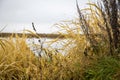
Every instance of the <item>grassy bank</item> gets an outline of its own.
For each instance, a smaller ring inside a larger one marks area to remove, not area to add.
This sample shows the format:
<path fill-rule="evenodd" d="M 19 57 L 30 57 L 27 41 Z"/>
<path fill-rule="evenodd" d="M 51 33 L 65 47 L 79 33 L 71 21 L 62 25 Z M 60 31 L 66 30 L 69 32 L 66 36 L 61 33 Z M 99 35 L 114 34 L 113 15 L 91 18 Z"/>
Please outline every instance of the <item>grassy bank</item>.
<path fill-rule="evenodd" d="M 3 39 L 0 39 L 0 79 L 3 80 L 119 80 L 120 78 L 120 57 L 119 40 L 120 38 L 118 33 L 117 36 L 117 41 L 114 40 L 115 35 L 112 34 L 114 34 L 114 30 L 112 29 L 113 25 L 111 22 L 111 19 L 113 22 L 114 18 L 110 18 L 111 14 L 113 16 L 114 13 L 110 12 L 110 15 L 106 12 L 107 10 L 103 10 L 109 8 L 108 13 L 109 12 L 111 11 L 111 7 L 110 9 L 107 4 L 102 5 L 98 4 L 88 3 L 89 7 L 84 9 L 80 10 L 78 5 L 77 3 L 77 8 L 79 17 L 75 19 L 68 21 L 62 22 L 55 25 L 60 28 L 58 33 L 63 36 L 64 35 L 65 40 L 62 41 L 61 39 L 57 38 L 49 42 L 49 43 L 47 48 L 43 48 L 44 42 L 42 42 L 37 34 L 32 34 L 38 37 L 39 38 L 38 43 L 39 44 L 31 43 L 32 47 L 36 47 L 39 51 L 38 52 L 38 56 L 35 55 L 32 50 L 28 47 L 28 43 L 26 42 L 27 36 L 23 34 L 24 35 L 14 35 L 15 39 L 13 36 Z M 52 48 L 51 45 L 55 43 L 59 43 L 63 45 L 62 46 L 61 48 Z M 118 14 L 117 21 L 116 25 L 120 25 L 120 14 Z M 99 35 L 90 35 L 92 34 L 101 34 Z M 71 40 L 67 38 L 72 37 Z M 61 53 L 65 51 L 65 54 Z M 110 1 L 106 0 L 103 3 L 106 1 L 108 2 Z M 118 28 L 117 28 L 119 31 L 119 26 Z M 82 36 L 79 34 L 83 34 Z M 106 5 L 107 7 L 104 6 Z"/>
<path fill-rule="evenodd" d="M 67 55 L 63 55 L 55 50 L 53 49 L 46 49 L 42 48 L 45 53 L 46 54 L 41 56 L 43 57 L 39 57 L 35 55 L 34 54 L 27 46 L 25 37 L 21 38 L 17 37 L 16 39 L 9 38 L 6 40 L 0 40 L 2 41 L 1 44 L 2 45 L 0 49 L 0 79 L 3 80 L 57 80 L 55 79 L 60 80 L 119 80 L 120 78 L 120 61 L 119 57 L 111 57 L 105 56 L 99 57 L 95 56 L 93 57 L 87 56 L 87 57 L 82 54 L 82 52 L 80 53 L 78 49 L 74 48 L 74 50 L 71 50 Z"/>

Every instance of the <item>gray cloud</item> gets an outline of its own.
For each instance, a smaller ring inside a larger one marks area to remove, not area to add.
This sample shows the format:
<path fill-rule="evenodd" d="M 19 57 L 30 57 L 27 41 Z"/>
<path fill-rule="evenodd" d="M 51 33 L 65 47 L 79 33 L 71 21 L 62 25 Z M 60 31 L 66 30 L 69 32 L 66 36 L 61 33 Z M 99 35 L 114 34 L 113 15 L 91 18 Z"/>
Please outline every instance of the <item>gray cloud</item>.
<path fill-rule="evenodd" d="M 1 21 L 6 22 L 21 22 L 21 23 L 25 22 L 29 22 L 33 21 L 40 22 L 38 21 L 43 22 L 47 22 L 51 20 L 57 20 L 54 18 L 61 17 L 59 16 L 63 17 L 60 15 L 63 15 L 68 14 L 66 13 L 72 14 L 74 13 L 73 8 L 74 10 L 74 0 L 58 0 L 60 1 L 56 0 L 47 0 L 49 1 L 45 0 L 5 0 L 3 1 L 2 2 L 0 8 L 0 21 L 3 22 Z"/>
<path fill-rule="evenodd" d="M 51 25 L 61 20 L 67 20 L 72 17 L 74 17 L 77 12 L 76 9 L 75 1 L 77 0 L 0 0 L 0 24 L 3 23 L 8 24 L 6 23 L 19 24 L 31 24 L 31 22 L 34 22 L 38 24 Z M 80 6 L 80 8 L 83 8 L 85 3 L 89 0 L 79 0 Z M 47 28 L 48 27 L 44 28 L 47 29 Z"/>

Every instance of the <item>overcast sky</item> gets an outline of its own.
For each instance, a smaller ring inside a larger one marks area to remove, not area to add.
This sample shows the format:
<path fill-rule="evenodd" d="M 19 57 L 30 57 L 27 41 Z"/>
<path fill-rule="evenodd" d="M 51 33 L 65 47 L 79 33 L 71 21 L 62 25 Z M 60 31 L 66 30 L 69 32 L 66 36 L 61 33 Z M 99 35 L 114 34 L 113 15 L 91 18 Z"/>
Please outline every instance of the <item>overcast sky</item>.
<path fill-rule="evenodd" d="M 31 24 L 33 22 L 34 22 L 36 27 L 38 31 L 38 32 L 43 33 L 50 33 L 50 32 L 55 30 L 51 28 L 53 24 L 60 22 L 62 20 L 67 20 L 71 19 L 75 17 L 77 13 L 76 8 L 76 0 L 0 0 L 0 29 L 6 25 L 8 25 L 7 26 L 4 31 L 5 32 L 16 32 L 20 31 L 24 29 L 32 29 Z M 78 0 L 80 8 L 84 8 L 86 2 L 87 4 L 88 0 Z"/>

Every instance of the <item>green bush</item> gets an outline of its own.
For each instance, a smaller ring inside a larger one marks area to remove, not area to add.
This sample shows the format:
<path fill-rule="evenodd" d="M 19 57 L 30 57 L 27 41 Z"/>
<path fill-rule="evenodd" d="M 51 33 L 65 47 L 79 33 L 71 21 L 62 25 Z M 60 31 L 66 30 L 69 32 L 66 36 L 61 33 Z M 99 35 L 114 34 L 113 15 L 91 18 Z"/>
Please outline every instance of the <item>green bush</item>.
<path fill-rule="evenodd" d="M 84 74 L 85 80 L 119 80 L 120 79 L 119 74 L 120 76 L 119 70 L 120 72 L 120 59 L 118 59 L 111 57 L 104 57 L 99 59 L 93 64 L 88 66 L 86 69 Z"/>

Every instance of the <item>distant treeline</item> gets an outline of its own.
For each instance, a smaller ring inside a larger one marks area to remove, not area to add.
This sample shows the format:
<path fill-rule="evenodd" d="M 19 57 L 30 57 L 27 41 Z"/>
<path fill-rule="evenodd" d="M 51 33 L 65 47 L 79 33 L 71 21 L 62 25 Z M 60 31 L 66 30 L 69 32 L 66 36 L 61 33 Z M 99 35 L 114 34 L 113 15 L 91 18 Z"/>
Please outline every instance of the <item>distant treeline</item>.
<path fill-rule="evenodd" d="M 16 37 L 16 35 L 20 37 L 24 36 L 24 35 L 28 38 L 65 38 L 65 36 L 64 35 L 56 34 L 50 34 L 42 33 L 36 34 L 24 33 L 26 34 L 22 33 L 0 33 L 0 37 L 5 37 L 3 38 L 7 37 L 11 37 L 9 36 Z"/>
<path fill-rule="evenodd" d="M 70 36 L 67 34 L 59 34 L 45 33 L 40 33 L 34 34 L 30 33 L 32 34 L 28 33 L 23 34 L 25 33 L 0 33 L 0 37 L 3 37 L 4 38 L 12 36 L 13 37 L 19 36 L 20 37 L 26 36 L 28 38 L 49 38 L 53 39 L 56 38 L 63 39 L 68 38 L 72 38 L 72 36 Z M 89 35 L 97 36 L 101 36 L 101 34 L 91 34 Z M 84 34 L 79 34 L 80 36 L 84 36 Z M 76 35 L 78 35 L 77 33 Z"/>

